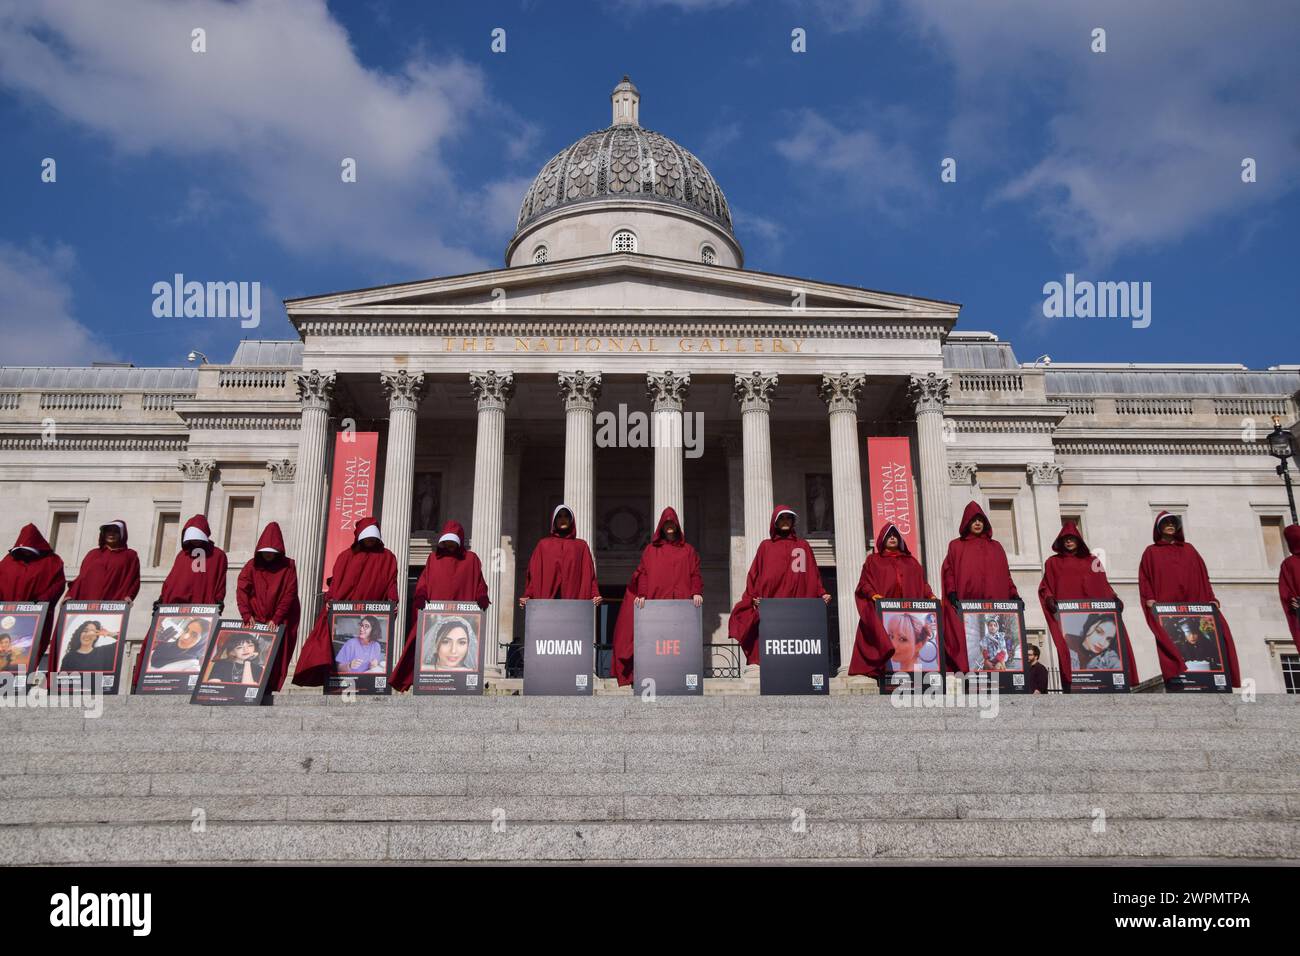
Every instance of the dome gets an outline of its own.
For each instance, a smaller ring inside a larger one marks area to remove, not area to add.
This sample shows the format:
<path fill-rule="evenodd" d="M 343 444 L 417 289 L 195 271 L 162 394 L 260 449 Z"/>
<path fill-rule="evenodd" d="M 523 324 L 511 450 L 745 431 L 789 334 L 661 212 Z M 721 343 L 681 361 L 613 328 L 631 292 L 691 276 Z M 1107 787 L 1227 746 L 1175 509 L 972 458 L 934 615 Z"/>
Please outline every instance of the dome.
<path fill-rule="evenodd" d="M 586 135 L 545 163 L 525 195 L 518 218 L 517 233 L 529 223 L 557 209 L 586 202 L 606 200 L 633 200 L 669 205 L 702 214 L 734 237 L 730 211 L 724 196 L 713 176 L 697 157 L 669 137 L 639 126 L 639 94 L 626 75 L 612 93 L 614 124 Z"/>

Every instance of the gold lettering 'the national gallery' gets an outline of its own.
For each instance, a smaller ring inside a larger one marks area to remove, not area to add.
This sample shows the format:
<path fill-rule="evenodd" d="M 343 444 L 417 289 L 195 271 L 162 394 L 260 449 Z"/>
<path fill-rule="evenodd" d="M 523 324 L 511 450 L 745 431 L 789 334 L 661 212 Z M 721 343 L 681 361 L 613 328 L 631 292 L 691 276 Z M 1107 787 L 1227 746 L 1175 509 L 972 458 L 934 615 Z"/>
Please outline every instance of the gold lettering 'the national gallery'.
<path fill-rule="evenodd" d="M 737 354 L 760 353 L 800 353 L 807 339 L 756 338 L 679 338 L 675 340 L 653 337 L 637 338 L 590 337 L 513 337 L 505 350 L 535 353 L 656 353 L 675 350 L 684 353 L 714 353 Z M 497 352 L 498 337 L 458 337 L 444 336 L 438 339 L 444 352 Z"/>

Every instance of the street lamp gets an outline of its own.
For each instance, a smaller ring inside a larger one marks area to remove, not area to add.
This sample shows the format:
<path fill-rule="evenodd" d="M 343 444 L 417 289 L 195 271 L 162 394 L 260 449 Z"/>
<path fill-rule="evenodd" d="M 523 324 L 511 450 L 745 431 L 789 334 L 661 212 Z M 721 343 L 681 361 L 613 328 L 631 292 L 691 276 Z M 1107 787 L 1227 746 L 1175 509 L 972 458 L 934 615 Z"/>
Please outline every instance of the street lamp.
<path fill-rule="evenodd" d="M 191 350 L 187 356 L 187 360 L 191 363 L 201 359 L 201 364 L 208 364 L 209 362 L 208 357 L 203 352 L 196 350 Z"/>
<path fill-rule="evenodd" d="M 1286 487 L 1291 516 L 1293 524 L 1300 524 L 1297 515 L 1291 480 L 1287 463 L 1293 452 L 1290 433 L 1282 429 L 1280 416 L 1273 415 L 1274 430 L 1267 436 L 1268 451 L 1272 455 L 1280 460 L 1276 470 L 1283 479 Z"/>

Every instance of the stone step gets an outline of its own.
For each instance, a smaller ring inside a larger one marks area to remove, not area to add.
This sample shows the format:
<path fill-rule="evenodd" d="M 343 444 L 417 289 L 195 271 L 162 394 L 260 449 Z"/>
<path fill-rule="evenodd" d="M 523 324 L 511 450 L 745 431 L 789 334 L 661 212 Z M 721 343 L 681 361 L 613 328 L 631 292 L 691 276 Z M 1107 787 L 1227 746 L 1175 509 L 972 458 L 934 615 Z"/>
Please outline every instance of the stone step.
<path fill-rule="evenodd" d="M 484 823 L 261 823 L 208 821 L 204 832 L 194 832 L 187 822 L 146 825 L 107 824 L 6 827 L 0 832 L 9 864 L 213 862 L 490 861 L 662 861 L 693 862 L 797 860 L 808 861 L 881 861 L 968 859 L 1021 861 L 1042 860 L 1296 860 L 1297 827 L 1287 821 L 1153 820 L 1108 820 L 1099 832 L 1095 820 L 1039 820 L 1028 827 L 1024 821 L 964 819 L 953 820 L 840 822 L 811 820 L 797 833 L 789 820 L 682 822 L 616 821 L 555 823 L 511 822 L 507 816 L 504 827 Z"/>

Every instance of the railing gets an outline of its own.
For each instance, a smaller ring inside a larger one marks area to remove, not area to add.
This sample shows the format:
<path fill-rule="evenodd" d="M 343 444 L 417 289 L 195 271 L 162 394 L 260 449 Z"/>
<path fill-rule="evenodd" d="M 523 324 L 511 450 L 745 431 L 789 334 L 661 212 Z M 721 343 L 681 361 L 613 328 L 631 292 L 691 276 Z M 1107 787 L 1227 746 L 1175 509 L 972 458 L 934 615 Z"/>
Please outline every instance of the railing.
<path fill-rule="evenodd" d="M 218 388 L 281 388 L 286 384 L 288 371 L 284 369 L 231 368 L 219 370 Z"/>
<path fill-rule="evenodd" d="M 1049 399 L 1049 404 L 1064 407 L 1069 414 L 1080 415 L 1095 415 L 1095 399 L 1080 397 L 1070 397 Z"/>
<path fill-rule="evenodd" d="M 1278 415 L 1284 417 L 1291 415 L 1290 403 L 1284 399 L 1238 398 L 1214 399 L 1214 411 L 1216 415 L 1235 416 L 1265 416 Z"/>
<path fill-rule="evenodd" d="M 143 393 L 142 398 L 142 410 L 147 411 L 173 411 L 176 400 L 190 397 L 191 393 Z"/>
<path fill-rule="evenodd" d="M 21 393 L 15 392 L 7 392 L 5 393 L 0 393 L 0 410 L 17 410 L 20 406 Z"/>
<path fill-rule="evenodd" d="M 1022 373 L 1014 372 L 959 373 L 957 377 L 959 390 L 965 392 L 971 391 L 996 392 L 1022 392 L 1024 388 L 1024 382 Z"/>
<path fill-rule="evenodd" d="M 41 392 L 40 409 L 45 410 L 117 410 L 122 408 L 122 393 L 56 392 Z"/>
<path fill-rule="evenodd" d="M 1193 404 L 1191 400 L 1183 399 L 1116 399 L 1115 404 L 1116 413 L 1120 415 L 1159 416 L 1174 416 L 1191 415 L 1193 411 Z"/>

